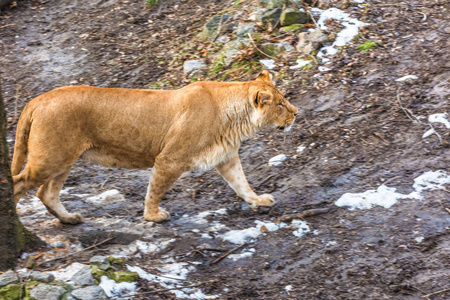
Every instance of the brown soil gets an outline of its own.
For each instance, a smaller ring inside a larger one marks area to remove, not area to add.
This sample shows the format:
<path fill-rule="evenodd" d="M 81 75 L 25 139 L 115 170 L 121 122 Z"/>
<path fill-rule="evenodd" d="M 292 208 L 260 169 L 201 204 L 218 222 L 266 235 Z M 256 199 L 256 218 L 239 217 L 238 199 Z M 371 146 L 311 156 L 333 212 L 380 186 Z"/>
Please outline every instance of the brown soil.
<path fill-rule="evenodd" d="M 345 192 L 364 192 L 385 182 L 405 194 L 411 192 L 412 180 L 426 171 L 441 170 L 450 171 L 449 131 L 441 124 L 433 124 L 440 136 L 421 137 L 430 127 L 426 119 L 415 119 L 429 114 L 450 112 L 450 19 L 448 2 L 434 0 L 397 2 L 376 0 L 367 8 L 361 9 L 352 6 L 346 9 L 370 24 L 364 31 L 364 38 L 382 41 L 381 45 L 364 53 L 351 46 L 333 57 L 332 71 L 320 73 L 316 67 L 303 71 L 285 69 L 286 76 L 277 83 L 301 112 L 290 137 L 266 129 L 242 145 L 240 153 L 249 182 L 258 193 L 272 193 L 279 202 L 274 208 L 261 208 L 255 212 L 247 208 L 215 171 L 195 172 L 182 177 L 166 195 L 163 204 L 172 214 L 171 221 L 150 227 L 178 240 L 164 252 L 180 261 L 201 262 L 196 271 L 188 275 L 193 283 L 216 279 L 217 283 L 201 288 L 206 294 L 219 295 L 219 299 L 421 299 L 428 294 L 441 291 L 428 299 L 448 299 L 450 284 L 450 194 L 446 189 L 428 192 L 422 200 L 402 199 L 390 209 L 378 207 L 367 210 L 350 210 L 334 206 L 334 202 Z M 109 0 L 85 1 L 24 1 L 0 13 L 0 56 L 2 82 L 9 123 L 8 135 L 13 141 L 17 117 L 24 105 L 35 96 L 59 86 L 74 84 L 130 88 L 146 88 L 163 77 L 181 73 L 181 66 L 172 62 L 179 46 L 191 40 L 207 19 L 228 6 L 229 1 L 211 1 L 171 0 L 154 9 L 145 9 L 143 1 Z M 114 233 L 117 237 L 95 253 L 108 253 L 108 247 L 129 243 L 140 236 L 95 224 L 96 217 L 122 218 L 132 223 L 142 223 L 143 202 L 148 174 L 144 171 L 114 170 L 78 162 L 66 184 L 73 193 L 97 194 L 116 187 L 128 200 L 97 208 L 71 195 L 62 198 L 68 210 L 82 212 L 87 223 L 77 226 L 62 225 L 49 215 L 22 215 L 24 225 L 42 235 L 64 235 L 86 247 Z M 284 229 L 262 236 L 248 245 L 257 250 L 253 256 L 236 261 L 227 260 L 211 265 L 212 253 L 192 254 L 191 250 L 207 243 L 214 248 L 234 248 L 233 244 L 217 239 L 204 239 L 192 235 L 190 225 L 183 221 L 183 214 L 194 215 L 203 211 L 227 208 L 228 214 L 208 216 L 209 221 L 218 221 L 232 229 L 252 227 L 255 220 L 273 221 L 281 215 L 330 206 L 331 212 L 304 219 L 316 233 L 297 238 Z M 282 152 L 289 158 L 281 167 L 267 166 L 267 160 Z M 153 261 L 160 258 L 161 253 L 144 259 L 130 258 L 129 262 L 151 267 Z M 394 80 L 408 74 L 418 75 L 418 80 L 401 82 Z M 172 299 L 170 291 L 152 295 L 152 299 Z M 85 252 L 71 261 L 86 262 L 93 252 Z M 176 87 L 189 81 L 178 74 L 172 84 Z M 415 231 L 426 238 L 421 242 L 415 242 Z M 308 147 L 302 154 L 295 153 L 300 144 Z M 152 288 L 141 282 L 139 291 L 144 292 Z M 294 286 L 288 293 L 284 288 L 288 285 Z"/>

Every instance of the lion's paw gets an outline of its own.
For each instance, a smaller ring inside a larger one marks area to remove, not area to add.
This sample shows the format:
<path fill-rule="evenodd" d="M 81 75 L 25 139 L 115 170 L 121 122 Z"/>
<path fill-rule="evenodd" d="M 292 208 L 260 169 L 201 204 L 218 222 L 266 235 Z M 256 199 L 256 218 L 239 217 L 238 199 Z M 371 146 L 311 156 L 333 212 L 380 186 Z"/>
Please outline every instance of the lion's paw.
<path fill-rule="evenodd" d="M 145 210 L 144 214 L 144 218 L 148 221 L 156 222 L 160 222 L 171 219 L 170 218 L 170 213 L 164 210 L 159 209 L 159 211 L 155 214 L 153 214 L 147 213 Z"/>
<path fill-rule="evenodd" d="M 273 206 L 276 202 L 275 198 L 272 195 L 268 194 L 264 194 L 257 197 L 257 198 L 253 200 L 248 202 L 252 208 L 256 208 L 260 206 Z"/>
<path fill-rule="evenodd" d="M 73 213 L 75 214 L 69 214 L 69 215 L 65 217 L 61 217 L 60 219 L 61 223 L 74 225 L 79 224 L 84 222 L 84 219 L 81 214 L 77 213 Z"/>

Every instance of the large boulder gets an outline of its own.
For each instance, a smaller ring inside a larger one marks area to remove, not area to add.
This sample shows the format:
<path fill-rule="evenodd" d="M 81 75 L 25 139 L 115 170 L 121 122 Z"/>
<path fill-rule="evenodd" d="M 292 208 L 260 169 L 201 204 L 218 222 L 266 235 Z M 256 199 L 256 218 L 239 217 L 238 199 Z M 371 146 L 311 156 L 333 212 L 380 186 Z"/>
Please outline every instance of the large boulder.
<path fill-rule="evenodd" d="M 286 42 L 276 43 L 265 43 L 260 46 L 261 50 L 268 55 L 274 57 L 278 56 L 284 53 L 287 53 L 295 51 L 295 48 L 289 43 L 285 41 Z"/>
<path fill-rule="evenodd" d="M 8 271 L 0 275 L 0 287 L 2 287 L 12 283 L 16 283 L 19 282 L 19 279 L 15 272 L 11 270 Z"/>
<path fill-rule="evenodd" d="M 32 271 L 30 275 L 30 279 L 41 282 L 49 283 L 54 280 L 54 275 L 50 273 L 45 273 L 36 271 Z"/>
<path fill-rule="evenodd" d="M 35 299 L 36 300 L 60 300 L 63 295 L 66 291 L 63 287 L 43 284 L 40 284 L 32 290 L 30 294 L 31 298 Z"/>
<path fill-rule="evenodd" d="M 277 8 L 269 11 L 260 16 L 258 16 L 258 21 L 265 25 L 269 23 L 273 26 L 280 22 L 279 21 L 282 13 L 282 9 L 281 8 Z"/>
<path fill-rule="evenodd" d="M 294 24 L 305 24 L 311 20 L 310 16 L 304 11 L 298 11 L 291 9 L 287 9 L 281 14 L 280 18 L 280 22 L 281 26 L 288 26 Z"/>
<path fill-rule="evenodd" d="M 75 299 L 80 300 L 107 300 L 108 298 L 104 291 L 101 287 L 97 286 L 90 286 L 88 287 L 82 288 L 74 290 L 71 294 Z"/>
<path fill-rule="evenodd" d="M 203 39 L 208 40 L 214 40 L 218 35 L 223 33 L 232 32 L 234 28 L 237 25 L 233 22 L 230 22 L 232 17 L 232 16 L 228 14 L 223 14 L 225 15 L 217 15 L 213 17 L 210 21 L 203 26 L 202 37 Z M 219 26 L 220 28 L 220 32 L 218 32 L 219 30 Z"/>
<path fill-rule="evenodd" d="M 79 271 L 73 275 L 70 280 L 71 281 L 75 283 L 75 285 L 82 286 L 84 286 L 95 285 L 96 283 L 92 274 L 90 266 L 86 266 L 82 268 Z"/>
<path fill-rule="evenodd" d="M 299 39 L 297 45 L 297 51 L 298 51 L 305 54 L 309 54 L 313 51 L 319 49 L 322 45 L 324 43 L 328 41 L 328 38 L 320 29 L 316 28 L 316 29 L 306 32 L 299 33 L 298 37 Z"/>

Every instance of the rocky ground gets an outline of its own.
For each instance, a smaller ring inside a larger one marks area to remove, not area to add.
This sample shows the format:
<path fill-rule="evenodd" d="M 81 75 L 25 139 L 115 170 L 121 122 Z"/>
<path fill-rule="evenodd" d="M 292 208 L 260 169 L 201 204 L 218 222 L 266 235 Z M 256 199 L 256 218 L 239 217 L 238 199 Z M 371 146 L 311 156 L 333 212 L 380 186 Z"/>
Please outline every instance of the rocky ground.
<path fill-rule="evenodd" d="M 286 136 L 268 129 L 242 144 L 240 154 L 249 182 L 258 193 L 272 193 L 278 201 L 277 206 L 253 211 L 240 200 L 215 171 L 193 172 L 184 175 L 165 196 L 163 206 L 172 213 L 172 220 L 162 224 L 144 222 L 142 215 L 149 170 L 114 170 L 77 161 L 61 195 L 66 208 L 83 214 L 87 222 L 76 226 L 63 225 L 53 218 L 30 192 L 19 204 L 19 213 L 24 224 L 49 242 L 49 246 L 21 257 L 21 268 L 27 256 L 38 256 L 36 271 L 56 271 L 54 276 L 62 280 L 96 255 L 121 257 L 129 270 L 139 273 L 136 293 L 154 293 L 123 297 L 137 299 L 206 299 L 214 296 L 218 299 L 447 299 L 450 295 L 450 214 L 450 195 L 445 186 L 449 178 L 449 158 L 450 42 L 449 3 L 437 0 L 411 1 L 306 1 L 306 6 L 335 7 L 368 24 L 359 29 L 359 34 L 325 61 L 317 49 L 308 54 L 300 52 L 301 33 L 326 25 L 324 45 L 331 45 L 346 28 L 343 22 L 329 18 L 321 24 L 315 7 L 311 11 L 317 25 L 311 20 L 298 28 L 287 30 L 260 20 L 271 1 L 210 1 L 170 0 L 146 9 L 144 2 L 120 0 L 74 1 L 23 1 L 0 12 L 0 55 L 2 86 L 7 108 L 10 143 L 12 148 L 18 114 L 29 100 L 46 91 L 65 85 L 87 85 L 130 88 L 177 88 L 196 80 L 250 80 L 262 69 L 259 60 L 272 58 L 276 84 L 300 111 L 292 133 Z M 377 200 L 379 205 L 363 209 L 339 206 L 345 193 L 361 193 L 376 189 L 378 193 L 355 195 L 352 199 Z M 223 32 L 202 38 L 203 27 L 212 17 L 226 14 L 232 16 Z M 225 62 L 227 46 L 240 39 L 235 31 L 241 23 L 257 23 L 250 36 L 244 34 L 229 63 Z M 317 208 L 329 208 L 327 213 L 275 224 L 279 217 Z M 204 68 L 189 74 L 182 72 L 185 60 L 203 60 Z M 282 153 L 287 157 L 279 166 L 268 165 L 269 159 Z M 231 256 L 213 264 L 214 259 L 241 245 Z M 310 61 L 304 68 L 294 68 L 298 59 Z M 276 53 L 268 44 L 286 45 Z M 288 3 L 280 9 L 299 9 Z M 183 290 L 172 290 L 179 286 L 193 286 Z M 60 260 L 48 262 L 44 260 L 63 256 Z M 93 245 L 97 246 L 71 255 Z"/>

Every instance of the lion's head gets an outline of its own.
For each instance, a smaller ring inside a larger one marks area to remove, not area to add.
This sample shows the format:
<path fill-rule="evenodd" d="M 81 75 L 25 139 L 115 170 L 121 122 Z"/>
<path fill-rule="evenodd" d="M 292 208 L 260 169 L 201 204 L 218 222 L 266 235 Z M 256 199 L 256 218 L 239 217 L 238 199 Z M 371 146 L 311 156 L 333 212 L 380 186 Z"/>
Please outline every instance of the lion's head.
<path fill-rule="evenodd" d="M 257 112 L 255 115 L 257 120 L 254 120 L 262 126 L 272 125 L 280 129 L 284 129 L 285 131 L 289 131 L 293 123 L 298 112 L 297 108 L 286 100 L 283 94 L 273 85 L 270 74 L 267 70 L 264 70 L 253 83 L 252 88 L 250 91 L 250 99 Z"/>

